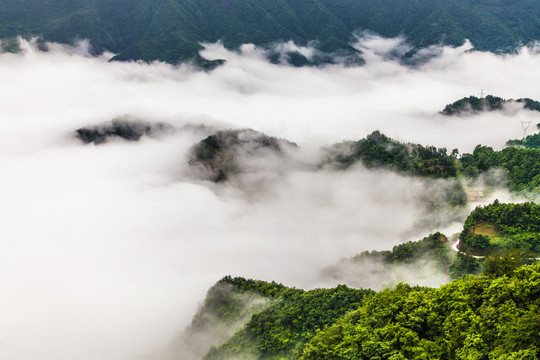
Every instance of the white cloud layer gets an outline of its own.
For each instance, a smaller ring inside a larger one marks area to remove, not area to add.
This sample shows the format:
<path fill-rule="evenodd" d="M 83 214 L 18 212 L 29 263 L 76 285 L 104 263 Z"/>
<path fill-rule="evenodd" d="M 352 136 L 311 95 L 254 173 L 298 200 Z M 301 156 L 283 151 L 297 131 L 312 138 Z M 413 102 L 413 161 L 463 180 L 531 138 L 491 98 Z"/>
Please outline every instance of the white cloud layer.
<path fill-rule="evenodd" d="M 403 41 L 371 38 L 358 45 L 368 55 L 362 68 L 333 65 L 320 68 L 295 68 L 266 62 L 263 51 L 247 44 L 238 52 L 230 52 L 218 44 L 208 45 L 202 54 L 207 57 L 227 59 L 226 64 L 209 73 L 199 72 L 184 64 L 176 67 L 160 63 L 108 63 L 108 56 L 92 57 L 83 43 L 78 49 L 52 44 L 48 52 L 39 52 L 32 43 L 22 42 L 23 54 L 0 54 L 0 168 L 2 172 L 0 191 L 0 358 L 13 360 L 134 359 L 162 345 L 187 325 L 209 286 L 226 274 L 280 281 L 292 286 L 316 287 L 318 271 L 342 258 L 366 250 L 383 250 L 403 241 L 420 239 L 425 233 L 411 231 L 420 214 L 414 191 L 420 187 L 416 181 L 386 172 L 369 172 L 359 167 L 345 173 L 293 169 L 274 181 L 256 198 L 245 197 L 237 188 L 185 180 L 186 155 L 191 145 L 206 135 L 196 131 L 180 131 L 165 138 L 84 146 L 71 136 L 81 126 L 98 124 L 126 114 L 152 122 L 165 121 L 179 128 L 189 123 L 236 128 L 248 127 L 297 142 L 309 156 L 319 146 L 347 139 L 356 140 L 377 129 L 396 139 L 470 151 L 479 143 L 501 148 L 507 139 L 521 137 L 521 119 L 540 122 L 540 117 L 530 112 L 484 114 L 476 117 L 448 118 L 436 114 L 447 104 L 483 89 L 506 98 L 530 97 L 540 100 L 540 56 L 524 48 L 518 54 L 501 56 L 468 51 L 468 47 L 429 49 L 439 55 L 418 68 L 405 67 L 387 56 L 394 45 L 403 50 Z"/>

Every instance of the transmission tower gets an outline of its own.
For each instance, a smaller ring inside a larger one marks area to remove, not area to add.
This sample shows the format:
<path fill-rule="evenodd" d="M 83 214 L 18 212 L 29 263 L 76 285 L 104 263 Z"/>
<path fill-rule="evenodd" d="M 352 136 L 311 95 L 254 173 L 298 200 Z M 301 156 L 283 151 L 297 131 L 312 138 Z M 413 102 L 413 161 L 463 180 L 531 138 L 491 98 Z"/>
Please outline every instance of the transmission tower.
<path fill-rule="evenodd" d="M 521 125 L 523 130 L 523 136 L 522 140 L 525 140 L 527 134 L 527 130 L 529 127 L 531 123 L 531 121 L 521 121 Z"/>
<path fill-rule="evenodd" d="M 485 92 L 484 90 L 486 89 L 481 89 L 480 94 L 479 92 L 480 98 L 484 98 Z"/>

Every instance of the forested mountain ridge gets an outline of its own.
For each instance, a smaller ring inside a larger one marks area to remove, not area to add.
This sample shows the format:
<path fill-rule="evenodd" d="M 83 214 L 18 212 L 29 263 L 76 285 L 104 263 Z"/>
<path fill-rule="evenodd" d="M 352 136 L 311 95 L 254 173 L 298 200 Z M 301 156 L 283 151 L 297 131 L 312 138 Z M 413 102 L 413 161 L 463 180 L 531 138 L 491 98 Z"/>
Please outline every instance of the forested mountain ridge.
<path fill-rule="evenodd" d="M 77 39 L 88 39 L 97 51 L 108 50 L 116 53 L 117 60 L 159 60 L 174 63 L 197 56 L 201 42 L 215 42 L 221 39 L 227 47 L 235 47 L 246 42 L 264 46 L 277 41 L 292 40 L 299 44 L 316 41 L 320 50 L 329 53 L 340 51 L 355 51 L 350 47 L 351 35 L 356 30 L 369 30 L 386 37 L 404 36 L 413 47 L 423 47 L 435 44 L 461 45 L 468 38 L 478 50 L 504 51 L 540 38 L 540 3 L 533 0 L 328 0 L 223 0 L 217 1 L 201 0 L 0 0 L 0 38 L 42 36 L 43 40 L 69 43 Z"/>
<path fill-rule="evenodd" d="M 539 187 L 540 177 L 540 148 L 507 147 L 499 151 L 487 146 L 477 145 L 472 153 L 466 153 L 459 155 L 459 151 L 455 149 L 448 153 L 447 149 L 430 146 L 425 147 L 419 144 L 403 143 L 390 138 L 376 130 L 361 140 L 338 143 L 326 149 L 326 157 L 322 162 L 322 166 L 333 166 L 338 169 L 345 169 L 357 163 L 361 163 L 368 168 L 385 168 L 408 175 L 432 178 L 450 178 L 462 175 L 469 177 L 475 177 L 491 169 L 501 168 L 506 175 L 509 188 L 513 191 L 531 191 Z M 457 191 L 452 202 L 456 204 L 463 204 L 465 200 Z"/>
<path fill-rule="evenodd" d="M 488 268 L 482 276 L 466 276 L 438 288 L 423 287 L 400 284 L 393 290 L 387 289 L 376 293 L 370 290 L 354 289 L 341 285 L 331 289 L 317 289 L 309 291 L 286 287 L 280 284 L 237 278 L 225 277 L 210 289 L 203 306 L 195 317 L 191 328 L 202 328 L 201 317 L 210 312 L 214 327 L 241 317 L 245 297 L 264 299 L 268 301 L 250 317 L 242 328 L 221 345 L 212 347 L 204 356 L 205 360 L 230 359 L 485 359 L 534 359 L 540 348 L 538 333 L 540 326 L 538 319 L 540 264 L 520 266 L 516 264 L 507 267 L 503 273 L 497 273 Z M 503 265 L 504 259 L 499 259 L 499 268 Z"/>
<path fill-rule="evenodd" d="M 498 278 L 488 273 L 481 277 L 465 277 L 436 289 L 426 288 L 414 288 L 401 284 L 393 290 L 385 290 L 370 298 L 358 310 L 350 312 L 331 326 L 318 333 L 302 350 L 299 359 L 504 359 L 536 359 L 540 348 L 538 333 L 540 326 L 538 308 L 540 296 L 538 284 L 540 263 L 519 268 Z"/>

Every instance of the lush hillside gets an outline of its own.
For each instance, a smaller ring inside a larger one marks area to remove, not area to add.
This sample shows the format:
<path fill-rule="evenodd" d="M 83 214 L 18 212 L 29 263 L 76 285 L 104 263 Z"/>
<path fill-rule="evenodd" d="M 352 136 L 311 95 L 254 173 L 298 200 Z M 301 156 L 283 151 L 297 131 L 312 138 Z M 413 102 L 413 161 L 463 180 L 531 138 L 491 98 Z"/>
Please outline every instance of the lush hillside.
<path fill-rule="evenodd" d="M 500 151 L 496 151 L 490 147 L 478 145 L 474 150 L 472 154 L 463 154 L 460 159 L 463 174 L 467 176 L 475 176 L 488 170 L 495 168 L 500 168 L 504 170 L 507 176 L 511 190 L 533 190 L 540 185 L 540 149 L 532 149 L 513 147 L 508 147 Z"/>
<path fill-rule="evenodd" d="M 425 147 L 419 144 L 403 143 L 392 139 L 376 131 L 358 141 L 349 141 L 334 145 L 328 149 L 325 164 L 332 164 L 340 168 L 345 169 L 357 162 L 361 162 L 368 168 L 384 167 L 392 170 L 410 175 L 437 178 L 455 177 L 457 173 L 456 151 L 448 155 L 446 148 L 438 148 L 431 146 Z"/>
<path fill-rule="evenodd" d="M 291 40 L 301 44 L 318 39 L 320 49 L 326 52 L 353 51 L 349 45 L 354 30 L 370 30 L 387 37 L 404 35 L 414 47 L 421 47 L 440 43 L 459 45 L 469 38 L 477 49 L 494 51 L 505 50 L 540 38 L 540 3 L 534 0 L 361 0 L 222 0 L 218 1 L 196 0 L 0 0 L 0 38 L 41 35 L 45 40 L 71 42 L 75 39 L 88 38 L 97 50 L 107 49 L 118 54 L 116 59 L 160 60 L 174 62 L 194 57 L 201 47 L 199 43 L 223 40 L 225 45 L 233 47 L 243 43 L 268 44 L 276 41 Z"/>
<path fill-rule="evenodd" d="M 493 259 L 482 276 L 465 276 L 439 288 L 417 287 L 401 284 L 392 290 L 388 289 L 377 293 L 370 290 L 355 290 L 342 285 L 335 288 L 306 291 L 268 282 L 226 277 L 210 289 L 203 307 L 195 317 L 190 330 L 195 331 L 190 339 L 191 344 L 204 334 L 203 330 L 209 331 L 243 319 L 244 325 L 220 345 L 210 348 L 203 359 L 443 359 L 534 359 L 540 348 L 538 333 L 540 329 L 539 315 L 540 295 L 540 264 L 520 266 L 510 256 Z"/>
<path fill-rule="evenodd" d="M 207 343 L 198 339 L 217 329 L 224 329 L 219 336 L 212 335 L 213 346 L 198 352 L 205 360 L 232 359 L 527 359 L 535 359 L 540 349 L 538 334 L 540 330 L 540 265 L 535 259 L 540 251 L 540 206 L 534 203 L 503 204 L 496 201 L 488 206 L 476 208 L 466 219 L 460 238 L 460 253 L 452 252 L 448 238 L 438 232 L 418 241 L 397 245 L 392 250 L 366 252 L 342 261 L 322 274 L 353 285 L 344 275 L 370 277 L 370 264 L 381 264 L 376 278 L 384 283 L 386 275 L 406 268 L 426 277 L 443 274 L 448 278 L 458 279 L 437 288 L 411 286 L 401 283 L 394 288 L 376 292 L 343 286 L 306 291 L 268 282 L 226 277 L 210 290 L 202 308 L 193 319 L 187 344 Z M 359 162 L 369 167 L 383 167 L 409 175 L 446 178 L 479 173 L 497 165 L 506 170 L 513 185 L 530 186 L 531 181 L 528 166 L 538 166 L 537 150 L 510 148 L 497 152 L 479 145 L 473 154 L 447 155 L 444 149 L 426 148 L 413 144 L 401 144 L 377 132 L 358 142 L 338 144 L 330 149 L 325 164 L 339 171 Z M 193 159 L 207 165 L 227 163 L 220 157 L 235 159 L 239 153 L 253 154 L 260 151 L 281 154 L 282 146 L 295 148 L 293 144 L 255 132 L 242 130 L 219 132 L 203 140 L 192 148 Z M 453 171 L 446 176 L 443 166 L 434 174 L 418 170 L 427 160 L 440 158 Z M 480 276 L 464 275 L 482 272 Z M 190 348 L 186 345 L 179 352 Z"/>
<path fill-rule="evenodd" d="M 540 253 L 540 205 L 531 202 L 522 204 L 505 204 L 495 201 L 494 203 L 484 207 L 478 207 L 469 215 L 464 224 L 464 229 L 460 235 L 461 243 L 460 250 L 480 255 L 511 250 L 516 249 L 535 256 Z"/>
<path fill-rule="evenodd" d="M 447 149 L 417 144 L 399 142 L 376 131 L 363 139 L 356 141 L 348 141 L 331 146 L 326 151 L 326 156 L 321 165 L 329 165 L 339 169 L 346 169 L 356 163 L 360 163 L 369 168 L 384 168 L 408 175 L 432 178 L 454 178 L 461 175 L 469 177 L 474 177 L 491 169 L 498 168 L 502 169 L 506 174 L 511 190 L 532 190 L 540 185 L 540 149 L 519 147 L 509 147 L 497 152 L 490 147 L 478 145 L 473 152 L 460 155 L 456 148 L 449 154 Z M 456 188 L 454 203 L 459 204 L 464 202 L 463 196 Z"/>
<path fill-rule="evenodd" d="M 423 267 L 427 258 L 438 265 L 432 271 L 450 272 L 457 279 L 438 288 L 411 286 L 401 283 L 394 288 L 380 291 L 358 290 L 342 285 L 329 289 L 302 290 L 268 282 L 226 277 L 210 289 L 203 306 L 194 318 L 191 328 L 190 344 L 195 343 L 208 332 L 234 323 L 236 330 L 214 341 L 212 348 L 206 348 L 205 360 L 260 359 L 529 359 L 535 359 L 540 349 L 538 334 L 540 330 L 540 265 L 521 244 L 511 239 L 537 238 L 540 231 L 540 206 L 533 203 L 517 204 L 502 204 L 497 201 L 485 207 L 477 207 L 466 220 L 462 235 L 483 233 L 492 236 L 503 236 L 508 245 L 500 248 L 501 252 L 480 259 L 461 253 L 454 256 L 444 235 L 435 233 L 419 241 L 397 245 L 390 251 L 364 252 L 350 259 L 368 272 L 367 261 L 379 262 L 389 267 L 403 264 Z M 461 249 L 473 253 L 476 249 L 469 245 Z M 484 274 L 463 276 L 470 273 L 478 274 L 482 267 Z"/>
<path fill-rule="evenodd" d="M 536 359 L 540 349 L 540 312 L 540 264 L 522 267 L 498 278 L 488 274 L 481 277 L 465 277 L 436 289 L 424 288 L 413 288 L 403 284 L 392 290 L 385 290 L 368 299 L 360 308 L 347 314 L 333 325 L 320 332 L 303 348 L 300 359 L 454 359 Z"/>
<path fill-rule="evenodd" d="M 222 322 L 232 322 L 240 318 L 245 311 L 253 306 L 243 308 L 244 299 L 258 297 L 265 306 L 248 319 L 246 325 L 226 342 L 218 347 L 212 347 L 204 359 L 243 358 L 276 358 L 295 359 L 303 345 L 313 337 L 317 331 L 333 323 L 347 312 L 360 306 L 364 297 L 373 293 L 373 291 L 352 289 L 342 285 L 332 289 L 318 289 L 307 291 L 286 287 L 280 284 L 237 278 L 226 277 L 209 291 L 203 312 L 199 312 L 194 321 L 194 327 L 201 328 L 205 318 L 202 314 L 207 313 L 218 314 L 218 317 L 212 317 L 212 323 L 205 326 L 215 326 Z"/>

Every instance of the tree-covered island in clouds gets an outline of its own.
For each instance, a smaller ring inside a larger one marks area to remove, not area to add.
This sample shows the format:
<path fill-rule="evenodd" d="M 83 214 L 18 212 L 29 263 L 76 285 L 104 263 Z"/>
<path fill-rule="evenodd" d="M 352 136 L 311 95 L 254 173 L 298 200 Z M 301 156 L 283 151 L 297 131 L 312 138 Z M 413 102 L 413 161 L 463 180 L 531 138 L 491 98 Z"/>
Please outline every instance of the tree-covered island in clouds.
<path fill-rule="evenodd" d="M 312 42 L 321 53 L 355 54 L 360 51 L 351 46 L 354 31 L 371 31 L 386 37 L 403 36 L 411 45 L 411 50 L 438 44 L 461 45 L 468 38 L 477 50 L 507 51 L 540 38 L 540 4 L 533 0 L 346 0 L 278 0 L 274 1 L 252 0 L 195 1 L 190 0 L 20 0 L 0 0 L 0 39 L 9 39 L 17 36 L 40 37 L 46 41 L 69 43 L 79 39 L 88 39 L 96 52 L 111 51 L 117 60 L 159 60 L 172 63 L 197 57 L 203 43 L 221 41 L 231 49 L 246 43 L 266 46 L 291 40 L 300 45 Z M 299 65 L 310 62 L 308 55 L 291 49 L 286 51 L 288 61 Z M 323 56 L 322 61 L 332 60 Z"/>
<path fill-rule="evenodd" d="M 507 100 L 493 95 L 488 95 L 484 97 L 478 97 L 474 96 L 466 97 L 446 106 L 441 112 L 441 114 L 449 116 L 456 115 L 472 115 L 487 111 L 499 111 L 514 104 L 520 106 L 524 109 L 532 111 L 540 111 L 540 102 L 527 98 L 521 98 L 516 100 L 512 99 Z"/>
<path fill-rule="evenodd" d="M 297 150 L 297 145 L 289 141 L 269 136 L 251 129 L 243 129 L 239 130 L 223 130 L 207 137 L 192 147 L 189 162 L 191 166 L 196 167 L 200 170 L 199 174 L 204 179 L 220 182 L 228 180 L 232 176 L 239 174 L 275 171 L 282 171 L 286 168 L 287 156 L 290 152 Z"/>
<path fill-rule="evenodd" d="M 138 141 L 144 136 L 155 138 L 174 131 L 174 127 L 163 122 L 153 123 L 125 116 L 111 120 L 112 121 L 86 127 L 81 127 L 75 131 L 75 136 L 83 142 L 86 143 L 102 144 L 115 139 L 121 139 L 129 141 Z"/>

